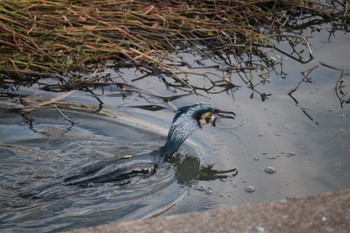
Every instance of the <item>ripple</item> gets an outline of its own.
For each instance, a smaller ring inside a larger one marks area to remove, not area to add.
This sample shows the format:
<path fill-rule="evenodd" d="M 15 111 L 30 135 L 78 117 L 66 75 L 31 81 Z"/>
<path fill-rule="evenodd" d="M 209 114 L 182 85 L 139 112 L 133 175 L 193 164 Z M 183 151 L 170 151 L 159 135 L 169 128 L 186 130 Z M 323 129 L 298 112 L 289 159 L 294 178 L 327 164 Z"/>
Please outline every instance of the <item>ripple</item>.
<path fill-rule="evenodd" d="M 234 121 L 231 120 L 233 119 L 218 118 L 218 120 L 216 122 L 217 125 L 215 127 L 219 129 L 232 129 L 244 126 L 245 125 L 248 123 L 248 118 L 242 114 L 236 113 L 236 116 Z"/>
<path fill-rule="evenodd" d="M 68 131 L 63 130 L 65 126 L 53 120 L 55 112 L 48 110 L 41 110 L 34 113 L 36 121 L 35 128 L 41 130 L 32 130 L 26 125 L 17 125 L 23 120 L 17 115 L 17 123 L 14 117 L 2 118 L 0 125 L 3 144 L 0 144 L 0 186 L 0 204 L 1 208 L 0 225 L 2 230 L 15 231 L 31 231 L 44 232 L 68 230 L 77 227 L 89 226 L 122 220 L 133 220 L 158 214 L 166 211 L 185 197 L 190 189 L 186 182 L 192 183 L 184 178 L 185 184 L 179 184 L 176 172 L 172 164 L 167 163 L 159 168 L 155 174 L 145 179 L 137 177 L 133 178 L 128 185 L 121 186 L 117 183 L 94 184 L 90 183 L 87 187 L 71 186 L 66 186 L 61 183 L 61 177 L 68 173 L 88 164 L 122 155 L 133 155 L 147 153 L 157 148 L 164 143 L 164 138 L 151 132 L 119 123 L 110 119 L 80 112 L 65 111 L 73 119 L 80 122 Z M 13 134 L 11 128 L 21 132 L 20 136 Z M 38 190 L 35 195 L 27 195 L 33 190 Z M 206 188 L 205 193 L 210 194 L 213 190 Z M 188 144 L 182 148 L 192 148 Z M 195 175 L 187 179 L 193 179 L 199 175 Z"/>
<path fill-rule="evenodd" d="M 306 130 L 305 129 L 307 125 L 303 122 L 299 122 L 289 121 L 290 122 L 285 122 L 279 125 L 278 129 L 278 133 L 281 134 L 293 135 L 302 135 L 304 136 L 309 134 L 310 133 Z"/>

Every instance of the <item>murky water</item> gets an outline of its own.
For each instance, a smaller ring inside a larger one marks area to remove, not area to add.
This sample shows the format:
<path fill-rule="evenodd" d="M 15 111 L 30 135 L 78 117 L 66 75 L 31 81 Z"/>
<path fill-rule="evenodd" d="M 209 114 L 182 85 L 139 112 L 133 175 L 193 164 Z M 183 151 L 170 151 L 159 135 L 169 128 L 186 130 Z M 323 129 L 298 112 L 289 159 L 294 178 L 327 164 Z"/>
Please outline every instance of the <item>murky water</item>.
<path fill-rule="evenodd" d="M 184 198 L 188 190 L 188 184 L 196 177 L 183 178 L 181 184 L 175 171 L 182 173 L 178 162 L 175 170 L 173 166 L 169 164 L 158 169 L 157 173 L 146 179 L 141 179 L 137 177 L 127 185 L 121 186 L 111 183 L 86 187 L 57 185 L 49 186 L 62 180 L 61 177 L 88 164 L 122 155 L 133 155 L 151 151 L 155 149 L 164 143 L 164 137 L 153 133 L 92 114 L 87 114 L 80 112 L 66 113 L 80 123 L 73 126 L 59 118 L 54 110 L 38 110 L 31 113 L 35 120 L 31 129 L 19 115 L 8 110 L 3 109 L 0 114 L 1 121 L 0 126 L 1 137 L 0 152 L 1 159 L 0 166 L 0 222 L 1 228 L 18 232 L 40 231 L 41 232 L 61 230 L 104 223 L 120 219 L 130 220 L 158 214 L 167 209 Z M 25 196 L 30 190 L 43 185 L 47 187 L 34 196 Z M 192 150 L 187 146 L 187 152 Z"/>
<path fill-rule="evenodd" d="M 153 103 L 169 107 L 156 97 L 143 98 L 136 94 L 127 95 L 124 99 L 118 97 L 116 89 L 105 90 L 99 98 L 105 103 L 103 107 L 127 112 L 144 120 L 144 128 L 134 127 L 132 119 L 125 124 L 96 114 L 70 111 L 64 112 L 79 124 L 72 126 L 53 110 L 37 110 L 32 114 L 35 120 L 32 129 L 16 114 L 9 110 L 1 110 L 0 135 L 0 174 L 1 178 L 0 205 L 0 228 L 26 232 L 34 230 L 40 232 L 55 231 L 105 223 L 112 221 L 137 219 L 156 214 L 172 214 L 197 211 L 289 197 L 301 197 L 350 187 L 350 108 L 348 104 L 342 104 L 334 89 L 341 72 L 320 64 L 324 63 L 349 72 L 350 36 L 339 32 L 328 41 L 329 26 L 325 25 L 322 32 L 315 35 L 310 40 L 316 58 L 307 64 L 301 64 L 290 59 L 284 59 L 284 77 L 271 73 L 269 83 L 258 87 L 259 91 L 273 94 L 263 103 L 258 95 L 250 99 L 252 91 L 238 78 L 232 80 L 242 87 L 234 92 L 209 95 L 210 99 L 194 95 L 181 98 L 171 103 L 178 107 L 203 101 L 212 103 L 219 108 L 233 111 L 238 115 L 235 121 L 226 120 L 219 122 L 217 128 L 207 127 L 195 133 L 189 140 L 192 144 L 184 145 L 176 163 L 165 167 L 149 178 L 137 180 L 130 185 L 122 186 L 105 185 L 85 188 L 77 187 L 61 187 L 46 194 L 40 199 L 24 199 L 18 193 L 34 185 L 41 185 L 56 181 L 63 175 L 81 166 L 118 155 L 146 153 L 163 145 L 166 131 L 170 124 L 174 113 L 166 109 L 151 111 L 136 106 L 148 105 Z M 198 171 L 199 163 L 203 166 L 214 164 L 213 168 L 219 170 L 238 169 L 238 175 L 214 180 L 199 180 Z M 157 94 L 166 96 L 173 95 L 155 78 L 134 84 L 145 87 Z M 72 102 L 97 104 L 90 94 L 76 92 L 66 99 Z M 288 94 L 303 78 L 302 72 L 317 65 L 316 69 L 310 73 L 310 82 L 301 84 L 291 98 Z M 132 79 L 135 75 L 135 70 L 123 70 L 123 77 Z M 345 77 L 344 92 L 349 92 L 349 77 Z M 162 131 L 155 129 L 154 122 L 163 127 Z M 193 77 L 193 81 L 200 84 L 203 80 Z M 41 92 L 43 96 L 55 96 L 55 94 Z M 21 90 L 26 94 L 34 90 Z M 273 51 L 270 56 L 278 56 Z"/>

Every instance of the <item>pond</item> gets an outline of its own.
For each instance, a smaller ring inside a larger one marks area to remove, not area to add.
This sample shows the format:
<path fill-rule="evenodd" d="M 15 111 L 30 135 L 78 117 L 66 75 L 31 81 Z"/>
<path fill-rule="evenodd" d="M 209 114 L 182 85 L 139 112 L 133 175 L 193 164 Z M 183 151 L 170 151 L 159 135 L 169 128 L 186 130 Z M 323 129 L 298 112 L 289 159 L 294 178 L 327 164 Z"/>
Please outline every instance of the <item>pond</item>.
<path fill-rule="evenodd" d="M 256 91 L 272 94 L 264 101 L 238 78 L 233 79 L 234 83 L 241 86 L 235 90 L 208 96 L 192 95 L 179 98 L 166 105 L 157 98 L 138 94 L 127 94 L 122 99 L 115 88 L 104 90 L 99 97 L 103 103 L 103 111 L 96 112 L 98 105 L 90 93 L 76 92 L 66 98 L 67 102 L 93 106 L 93 110 L 81 107 L 77 110 L 61 109 L 65 115 L 79 123 L 72 125 L 53 109 L 40 108 L 28 114 L 35 120 L 30 125 L 12 109 L 17 106 L 12 103 L 2 103 L 0 127 L 0 186 L 0 229 L 18 232 L 52 232 L 125 220 L 131 220 L 160 215 L 168 215 L 226 207 L 268 200 L 276 200 L 291 197 L 301 197 L 350 187 L 350 136 L 349 105 L 341 101 L 335 88 L 343 70 L 349 72 L 350 35 L 339 31 L 329 38 L 330 25 L 324 25 L 321 33 L 313 34 L 309 40 L 316 58 L 305 64 L 287 58 L 275 51 L 267 51 L 277 59 L 283 56 L 283 75 L 270 72 L 267 84 L 257 86 Z M 174 113 L 164 108 L 147 110 L 143 107 L 154 103 L 166 107 L 190 105 L 197 102 L 209 102 L 221 109 L 236 112 L 236 120 L 220 120 L 216 128 L 208 126 L 192 135 L 176 156 L 179 162 L 170 164 L 146 179 L 138 179 L 125 186 L 107 184 L 88 187 L 62 187 L 50 189 L 39 198 L 26 198 L 20 195 L 31 188 L 56 182 L 68 172 L 103 159 L 149 152 L 163 145 Z M 220 179 L 202 180 L 198 178 L 197 167 L 209 165 L 218 170 L 238 169 L 238 175 Z M 136 83 L 159 95 L 167 96 L 172 95 L 156 78 Z M 49 98 L 56 95 L 36 89 L 22 88 L 20 92 Z M 137 71 L 125 68 L 122 76 L 132 79 Z M 342 88 L 345 95 L 348 90 L 349 76 L 345 76 Z M 306 82 L 299 83 L 304 77 L 302 72 L 310 71 Z M 186 60 L 196 59 L 187 53 Z M 292 96 L 287 94 L 298 85 Z M 222 73 L 211 68 L 210 72 Z M 287 51 L 287 45 L 280 44 Z M 195 77 L 197 83 L 203 82 Z"/>

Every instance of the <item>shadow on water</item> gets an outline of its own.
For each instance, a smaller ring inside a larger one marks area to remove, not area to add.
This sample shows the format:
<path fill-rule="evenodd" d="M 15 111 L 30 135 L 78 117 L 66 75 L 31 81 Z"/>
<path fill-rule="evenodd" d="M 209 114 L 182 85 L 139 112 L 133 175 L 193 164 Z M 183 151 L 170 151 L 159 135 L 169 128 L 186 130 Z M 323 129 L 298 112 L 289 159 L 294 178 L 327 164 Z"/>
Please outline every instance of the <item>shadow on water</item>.
<path fill-rule="evenodd" d="M 1 229 L 19 232 L 27 232 L 31 231 L 44 232 L 58 231 L 106 223 L 118 220 L 129 220 L 156 215 L 165 212 L 187 195 L 190 186 L 198 180 L 203 179 L 216 179 L 222 176 L 210 167 L 202 167 L 197 156 L 186 156 L 181 152 L 174 157 L 170 163 L 166 163 L 159 168 L 156 173 L 144 179 L 138 176 L 130 178 L 125 186 L 117 182 L 113 182 L 98 184 L 90 183 L 85 186 L 63 185 L 61 181 L 65 174 L 79 169 L 87 164 L 92 164 L 102 160 L 109 160 L 121 155 L 132 155 L 150 152 L 164 143 L 165 137 L 92 114 L 88 114 L 81 112 L 68 112 L 68 114 L 80 123 L 73 126 L 60 118 L 54 110 L 40 109 L 30 113 L 35 116 L 30 127 L 25 123 L 19 115 L 12 111 L 3 109 L 1 113 L 0 176 L 0 223 Z M 198 150 L 193 149 L 190 145 L 185 145 L 186 152 L 197 154 Z"/>

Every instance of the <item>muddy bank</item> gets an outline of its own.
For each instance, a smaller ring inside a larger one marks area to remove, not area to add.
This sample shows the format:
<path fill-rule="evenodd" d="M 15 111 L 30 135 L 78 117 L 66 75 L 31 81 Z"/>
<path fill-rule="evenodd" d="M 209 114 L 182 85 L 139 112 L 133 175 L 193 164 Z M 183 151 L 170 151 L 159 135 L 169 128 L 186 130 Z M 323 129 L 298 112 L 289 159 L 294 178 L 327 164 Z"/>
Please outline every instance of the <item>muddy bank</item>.
<path fill-rule="evenodd" d="M 92 232 L 137 232 L 141 233 L 156 232 L 310 232 L 350 232 L 350 189 L 345 190 L 331 193 L 326 193 L 311 197 L 296 199 L 284 199 L 273 202 L 262 202 L 257 204 L 223 209 L 218 209 L 206 212 L 153 218 L 137 221 L 106 225 L 95 228 L 83 229 L 70 231 L 71 233 Z"/>

